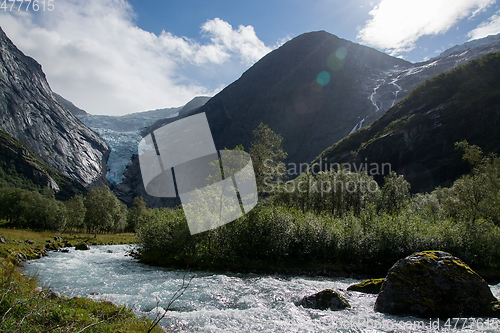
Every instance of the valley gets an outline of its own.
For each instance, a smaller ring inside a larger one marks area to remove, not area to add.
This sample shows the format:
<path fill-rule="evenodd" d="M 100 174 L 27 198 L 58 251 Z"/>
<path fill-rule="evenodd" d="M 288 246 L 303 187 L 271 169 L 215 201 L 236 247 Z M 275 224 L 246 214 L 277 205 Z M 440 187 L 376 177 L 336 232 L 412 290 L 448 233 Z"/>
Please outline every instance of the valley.
<path fill-rule="evenodd" d="M 434 261 L 439 250 L 457 257 L 454 261 L 499 297 L 500 223 L 500 116 L 500 36 L 496 35 L 455 46 L 424 62 L 412 63 L 322 31 L 303 33 L 263 56 L 234 81 L 212 97 L 198 96 L 183 106 L 132 113 L 121 116 L 93 115 L 52 91 L 40 64 L 19 50 L 0 29 L 0 192 L 1 254 L 2 294 L 3 324 L 10 329 L 27 318 L 35 320 L 36 327 L 85 329 L 104 324 L 111 332 L 133 324 L 137 331 L 148 331 L 152 321 L 167 313 L 160 325 L 174 331 L 186 329 L 207 330 L 226 328 L 230 331 L 251 327 L 256 330 L 287 331 L 298 328 L 320 332 L 348 326 L 353 319 L 386 322 L 398 332 L 420 314 L 416 310 L 406 316 L 375 311 L 376 296 L 342 291 L 361 277 L 384 278 L 395 263 L 419 251 L 436 251 L 426 255 Z M 142 138 L 166 125 L 204 112 L 216 150 L 239 149 L 249 152 L 256 177 L 259 203 L 252 210 L 229 224 L 191 236 L 179 198 L 152 197 L 145 192 L 137 149 Z M 339 312 L 309 309 L 299 304 L 300 298 L 327 288 L 340 290 L 353 306 Z M 169 299 L 183 283 L 182 275 L 192 270 L 198 275 L 182 299 L 170 309 Z M 39 256 L 19 270 L 30 275 L 39 272 L 39 283 L 56 288 L 64 296 L 54 297 L 34 280 L 21 275 L 16 265 Z M 22 305 L 36 298 L 54 315 L 41 315 Z M 498 318 L 498 299 L 472 315 Z M 135 242 L 134 259 L 126 256 L 125 246 L 97 245 Z M 389 172 L 381 174 L 360 168 L 364 166 L 390 166 Z M 279 172 L 281 166 L 300 165 L 302 173 Z M 5 298 L 12 290 L 13 280 L 19 285 L 19 298 Z M 91 245 L 88 251 L 73 250 L 76 241 Z M 415 309 L 434 309 L 426 297 Z M 47 230 L 60 234 L 54 241 L 45 239 Z M 22 329 L 35 327 L 26 321 Z"/>

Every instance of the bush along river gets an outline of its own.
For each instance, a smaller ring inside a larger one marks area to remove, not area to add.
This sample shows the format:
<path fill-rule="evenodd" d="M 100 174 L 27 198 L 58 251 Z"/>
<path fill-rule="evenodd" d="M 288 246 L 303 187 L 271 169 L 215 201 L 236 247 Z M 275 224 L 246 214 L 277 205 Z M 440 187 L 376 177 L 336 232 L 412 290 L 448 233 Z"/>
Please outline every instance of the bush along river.
<path fill-rule="evenodd" d="M 461 316 L 447 319 L 426 318 L 425 314 L 420 316 L 396 315 L 374 311 L 377 295 L 346 290 L 349 286 L 362 281 L 357 279 L 245 274 L 216 274 L 205 272 L 187 272 L 149 266 L 141 263 L 127 255 L 128 245 L 110 245 L 106 246 L 92 246 L 90 250 L 80 251 L 70 248 L 68 253 L 52 252 L 49 256 L 26 262 L 23 270 L 25 274 L 37 276 L 39 282 L 66 297 L 82 296 L 97 300 L 103 299 L 131 308 L 138 314 L 153 317 L 163 313 L 174 293 L 195 274 L 184 294 L 175 302 L 160 323 L 162 327 L 172 331 L 210 332 L 432 332 L 500 332 L 500 321 L 494 318 Z M 338 311 L 309 308 L 302 297 L 317 293 L 326 289 L 333 289 L 350 304 L 347 308 Z M 494 297 L 500 298 L 500 284 L 489 286 Z"/>

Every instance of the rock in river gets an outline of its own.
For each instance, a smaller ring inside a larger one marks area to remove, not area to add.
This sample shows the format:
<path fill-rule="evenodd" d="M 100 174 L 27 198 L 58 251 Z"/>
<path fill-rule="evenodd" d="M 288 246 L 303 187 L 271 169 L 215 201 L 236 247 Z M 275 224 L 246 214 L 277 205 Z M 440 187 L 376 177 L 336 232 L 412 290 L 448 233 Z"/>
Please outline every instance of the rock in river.
<path fill-rule="evenodd" d="M 82 244 L 78 244 L 75 246 L 75 250 L 90 250 L 90 247 L 86 244 L 80 243 Z"/>
<path fill-rule="evenodd" d="M 415 253 L 399 261 L 389 270 L 375 304 L 375 311 L 393 314 L 409 314 L 427 318 L 435 317 L 444 318 L 479 316 L 493 316 L 492 308 L 497 300 L 493 295 L 487 283 L 464 262 L 448 253 L 439 251 L 426 251 Z"/>
<path fill-rule="evenodd" d="M 301 301 L 297 303 L 297 306 L 302 306 L 305 308 L 310 308 L 322 310 L 330 309 L 335 311 L 336 310 L 340 310 L 351 307 L 347 300 L 337 292 L 331 289 L 327 289 L 312 295 L 304 297 Z"/>
<path fill-rule="evenodd" d="M 354 291 L 371 294 L 378 294 L 380 291 L 382 287 L 383 281 L 384 283 L 384 278 L 381 278 L 377 279 L 369 279 L 356 284 L 351 285 L 346 289 L 349 291 Z"/>

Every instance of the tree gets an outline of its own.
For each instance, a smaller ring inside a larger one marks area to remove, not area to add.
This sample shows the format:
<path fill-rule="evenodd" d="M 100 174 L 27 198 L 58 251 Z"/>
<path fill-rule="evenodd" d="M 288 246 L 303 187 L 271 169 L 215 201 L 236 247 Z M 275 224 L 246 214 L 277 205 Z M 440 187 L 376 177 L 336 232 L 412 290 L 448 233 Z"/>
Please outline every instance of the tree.
<path fill-rule="evenodd" d="M 67 220 L 66 227 L 70 229 L 70 234 L 74 230 L 83 229 L 85 226 L 85 217 L 86 209 L 84 204 L 84 200 L 82 195 L 76 195 L 70 199 L 65 203 L 67 212 Z"/>
<path fill-rule="evenodd" d="M 138 228 L 142 219 L 143 219 L 144 215 L 146 211 L 146 204 L 142 197 L 142 196 L 138 197 L 135 197 L 133 201 L 133 207 L 132 207 L 128 210 L 127 219 L 127 225 L 126 230 L 131 232 L 135 232 L 136 228 Z"/>
<path fill-rule="evenodd" d="M 3 188 L 0 193 L 0 217 L 8 220 L 13 225 L 18 227 L 23 226 L 24 220 L 24 200 L 28 193 L 28 191 L 18 188 Z"/>
<path fill-rule="evenodd" d="M 106 231 L 110 231 L 114 233 L 119 233 L 124 231 L 126 227 L 127 223 L 127 209 L 126 205 L 121 202 L 115 197 L 113 213 L 112 215 L 113 223 L 111 227 Z"/>
<path fill-rule="evenodd" d="M 379 204 L 379 209 L 382 209 L 390 213 L 394 212 L 398 212 L 409 204 L 410 200 L 410 184 L 406 181 L 402 175 L 398 175 L 393 171 L 388 175 L 384 179 L 385 183 L 381 190 L 381 196 Z"/>
<path fill-rule="evenodd" d="M 288 156 L 281 146 L 283 140 L 281 135 L 275 133 L 266 125 L 261 123 L 253 133 L 255 140 L 251 143 L 250 153 L 256 177 L 257 187 L 259 193 L 265 193 L 268 189 L 266 184 L 268 184 L 282 180 L 286 178 L 286 166 L 282 161 Z"/>
<path fill-rule="evenodd" d="M 444 205 L 449 215 L 468 221 L 472 225 L 479 218 L 484 218 L 492 220 L 496 224 L 500 224 L 500 158 L 493 154 L 485 157 L 482 151 L 478 146 L 468 144 L 466 140 L 455 144 L 456 148 L 464 151 L 463 159 L 468 161 L 473 169 L 472 174 L 463 176 L 455 182 L 451 189 L 453 195 L 446 200 Z"/>
<path fill-rule="evenodd" d="M 40 230 L 59 230 L 63 229 L 66 223 L 66 207 L 52 196 L 47 197 L 42 195 L 36 191 L 32 191 L 15 188 L 8 188 L 2 190 L 0 194 L 0 217 L 9 219 L 10 223 L 17 227 L 30 228 Z"/>
<path fill-rule="evenodd" d="M 124 229 L 126 221 L 126 208 L 111 192 L 108 187 L 103 187 L 99 188 L 95 188 L 88 192 L 84 200 L 86 210 L 85 219 L 85 224 L 88 231 L 93 233 L 109 231 L 117 232 Z"/>

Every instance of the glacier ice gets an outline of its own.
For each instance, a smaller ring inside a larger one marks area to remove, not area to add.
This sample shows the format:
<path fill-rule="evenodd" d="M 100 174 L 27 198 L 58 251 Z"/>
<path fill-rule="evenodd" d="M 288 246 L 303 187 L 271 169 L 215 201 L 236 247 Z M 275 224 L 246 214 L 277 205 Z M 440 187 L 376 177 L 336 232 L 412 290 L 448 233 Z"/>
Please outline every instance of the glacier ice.
<path fill-rule="evenodd" d="M 108 171 L 106 177 L 113 185 L 119 185 L 123 180 L 123 175 L 128 165 L 131 163 L 132 155 L 137 153 L 137 148 L 142 138 L 141 133 L 142 129 L 151 125 L 156 121 L 160 119 L 169 118 L 177 116 L 180 108 L 173 108 L 159 110 L 135 113 L 123 116 L 89 115 L 77 116 L 81 121 L 97 133 L 106 143 L 111 150 L 107 163 Z"/>

